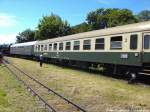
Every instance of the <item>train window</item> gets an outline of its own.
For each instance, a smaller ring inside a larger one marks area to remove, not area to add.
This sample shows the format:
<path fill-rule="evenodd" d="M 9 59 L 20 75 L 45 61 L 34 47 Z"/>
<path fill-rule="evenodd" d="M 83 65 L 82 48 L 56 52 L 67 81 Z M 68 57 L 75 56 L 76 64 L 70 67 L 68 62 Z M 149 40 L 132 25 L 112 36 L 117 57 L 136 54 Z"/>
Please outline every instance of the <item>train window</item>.
<path fill-rule="evenodd" d="M 52 51 L 52 44 L 49 44 L 49 51 Z"/>
<path fill-rule="evenodd" d="M 38 45 L 38 51 L 40 51 L 40 45 Z"/>
<path fill-rule="evenodd" d="M 74 41 L 74 45 L 73 50 L 80 50 L 80 41 Z"/>
<path fill-rule="evenodd" d="M 57 43 L 54 43 L 54 50 L 57 50 Z"/>
<path fill-rule="evenodd" d="M 45 51 L 47 51 L 47 45 L 45 45 L 44 48 Z"/>
<path fill-rule="evenodd" d="M 43 51 L 43 45 L 41 45 L 41 51 Z"/>
<path fill-rule="evenodd" d="M 70 50 L 71 48 L 71 42 L 66 42 L 66 50 Z"/>
<path fill-rule="evenodd" d="M 36 45 L 35 50 L 38 51 L 38 45 Z"/>
<path fill-rule="evenodd" d="M 91 40 L 84 40 L 83 45 L 83 50 L 90 50 L 91 48 Z"/>
<path fill-rule="evenodd" d="M 59 43 L 59 50 L 63 50 L 63 43 Z"/>
<path fill-rule="evenodd" d="M 144 49 L 149 49 L 150 47 L 150 35 L 145 35 L 144 38 Z"/>
<path fill-rule="evenodd" d="M 98 38 L 100 39 L 96 39 L 95 46 L 96 51 L 97 50 L 102 49 L 104 49 L 104 38 Z"/>
<path fill-rule="evenodd" d="M 132 35 L 130 37 L 130 49 L 137 49 L 138 37 L 138 35 L 136 34 Z"/>
<path fill-rule="evenodd" d="M 111 37 L 110 48 L 113 49 L 122 49 L 122 36 L 114 36 L 116 37 Z"/>

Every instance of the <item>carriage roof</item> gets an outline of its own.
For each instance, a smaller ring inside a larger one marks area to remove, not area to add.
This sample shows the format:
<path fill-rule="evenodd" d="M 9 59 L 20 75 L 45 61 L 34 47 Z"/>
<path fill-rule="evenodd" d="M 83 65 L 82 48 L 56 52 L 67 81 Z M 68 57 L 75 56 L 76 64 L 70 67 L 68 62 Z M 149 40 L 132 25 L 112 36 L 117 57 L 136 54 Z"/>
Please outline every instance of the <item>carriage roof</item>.
<path fill-rule="evenodd" d="M 37 41 L 33 41 L 31 42 L 19 43 L 11 45 L 11 47 L 15 47 L 28 46 L 35 45 Z"/>

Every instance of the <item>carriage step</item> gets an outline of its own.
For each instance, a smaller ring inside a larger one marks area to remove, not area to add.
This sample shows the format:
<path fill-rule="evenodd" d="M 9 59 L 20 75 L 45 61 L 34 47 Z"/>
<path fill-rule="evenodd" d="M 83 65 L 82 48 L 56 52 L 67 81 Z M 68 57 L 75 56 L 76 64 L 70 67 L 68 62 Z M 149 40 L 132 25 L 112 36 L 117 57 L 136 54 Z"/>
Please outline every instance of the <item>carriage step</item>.
<path fill-rule="evenodd" d="M 141 71 L 146 72 L 150 72 L 150 69 L 144 69 Z"/>
<path fill-rule="evenodd" d="M 144 75 L 150 75 L 150 73 L 140 72 L 137 74 Z"/>

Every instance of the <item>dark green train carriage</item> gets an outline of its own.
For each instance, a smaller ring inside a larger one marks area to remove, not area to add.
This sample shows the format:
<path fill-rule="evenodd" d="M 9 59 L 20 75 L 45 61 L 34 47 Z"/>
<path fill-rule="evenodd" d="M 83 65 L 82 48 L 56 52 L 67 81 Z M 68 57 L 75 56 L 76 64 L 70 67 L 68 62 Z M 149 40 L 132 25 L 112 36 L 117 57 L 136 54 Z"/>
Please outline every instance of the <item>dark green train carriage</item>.
<path fill-rule="evenodd" d="M 121 26 L 110 28 L 99 30 L 82 33 L 51 39 L 46 40 L 42 41 L 38 41 L 35 45 L 34 51 L 37 58 L 41 53 L 47 59 L 52 61 L 56 61 L 68 63 L 80 63 L 81 65 L 85 64 L 85 65 L 89 66 L 92 64 L 101 64 L 105 66 L 110 66 L 114 68 L 115 71 L 118 68 L 124 68 L 125 71 L 137 73 L 146 72 L 146 70 L 148 75 L 148 67 L 150 62 L 150 22 L 141 22 L 143 23 L 139 23 Z"/>

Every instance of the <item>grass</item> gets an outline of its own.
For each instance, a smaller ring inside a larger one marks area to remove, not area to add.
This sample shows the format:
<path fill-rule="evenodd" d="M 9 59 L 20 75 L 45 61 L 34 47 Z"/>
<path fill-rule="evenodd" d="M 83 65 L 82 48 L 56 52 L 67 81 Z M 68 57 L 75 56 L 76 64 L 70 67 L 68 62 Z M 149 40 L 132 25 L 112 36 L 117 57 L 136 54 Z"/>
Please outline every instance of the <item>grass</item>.
<path fill-rule="evenodd" d="M 0 90 L 0 105 L 4 107 L 7 107 L 9 105 L 8 100 L 6 96 L 7 95 L 5 91 L 1 89 Z"/>
<path fill-rule="evenodd" d="M 103 112 L 109 109 L 115 108 L 120 109 L 146 109 L 150 110 L 150 88 L 149 86 L 137 85 L 129 85 L 126 81 L 114 79 L 112 78 L 103 76 L 99 74 L 89 73 L 83 71 L 77 70 L 71 70 L 73 69 L 59 67 L 54 65 L 46 64 L 41 68 L 37 62 L 22 59 L 12 58 L 8 58 L 11 62 L 23 69 L 42 82 L 52 88 L 56 91 L 62 94 L 66 97 L 70 99 L 83 107 L 90 112 Z"/>
<path fill-rule="evenodd" d="M 26 91 L 24 87 L 23 88 L 19 82 L 17 82 L 17 81 L 13 75 L 3 66 L 5 65 L 1 65 L 0 68 L 0 112 L 44 112 L 43 109 L 40 109 L 39 106 L 36 101 L 35 98 L 34 98 Z"/>

